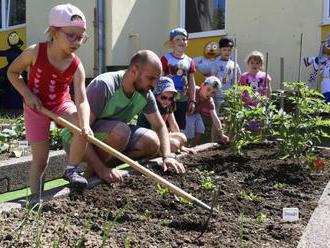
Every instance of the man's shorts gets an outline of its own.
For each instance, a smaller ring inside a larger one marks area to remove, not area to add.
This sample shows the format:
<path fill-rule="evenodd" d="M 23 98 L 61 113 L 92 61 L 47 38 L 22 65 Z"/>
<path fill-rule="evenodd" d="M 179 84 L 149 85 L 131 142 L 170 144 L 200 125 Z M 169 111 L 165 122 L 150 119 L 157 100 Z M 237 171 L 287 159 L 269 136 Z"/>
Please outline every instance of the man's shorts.
<path fill-rule="evenodd" d="M 97 120 L 94 124 L 93 126 L 93 130 L 95 137 L 102 141 L 103 141 L 108 137 L 109 133 L 111 133 L 112 129 L 119 123 L 121 123 L 120 121 L 108 120 Z M 130 129 L 131 133 L 128 144 L 125 150 L 125 152 L 132 150 L 135 146 L 138 141 L 146 132 L 150 131 L 150 129 L 144 128 L 139 126 L 128 124 L 127 124 Z"/>
<path fill-rule="evenodd" d="M 192 115 L 187 115 L 186 118 L 186 128 L 184 132 L 188 139 L 191 139 L 195 137 L 197 133 L 199 134 L 203 134 L 205 131 L 205 126 L 201 116 L 200 113 L 195 113 Z"/>
<path fill-rule="evenodd" d="M 24 118 L 26 133 L 26 137 L 29 143 L 34 143 L 38 142 L 47 141 L 49 137 L 49 132 L 51 119 L 39 111 L 33 110 L 24 104 Z M 66 113 L 73 113 L 77 111 L 75 104 L 71 101 L 66 101 L 60 105 L 50 110 L 54 113 L 60 116 Z"/>

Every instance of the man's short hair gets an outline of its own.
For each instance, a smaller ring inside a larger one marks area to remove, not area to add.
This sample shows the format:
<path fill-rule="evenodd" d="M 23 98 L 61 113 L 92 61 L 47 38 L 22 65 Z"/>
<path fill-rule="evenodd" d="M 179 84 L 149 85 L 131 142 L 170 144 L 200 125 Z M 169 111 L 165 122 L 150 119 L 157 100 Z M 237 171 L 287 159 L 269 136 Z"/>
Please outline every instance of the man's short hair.
<path fill-rule="evenodd" d="M 158 64 L 160 63 L 156 60 L 159 60 L 158 56 L 153 52 L 149 50 L 140 50 L 133 55 L 130 61 L 129 67 L 130 69 L 133 65 L 137 65 L 138 67 L 142 67 L 149 63 L 152 64 Z"/>

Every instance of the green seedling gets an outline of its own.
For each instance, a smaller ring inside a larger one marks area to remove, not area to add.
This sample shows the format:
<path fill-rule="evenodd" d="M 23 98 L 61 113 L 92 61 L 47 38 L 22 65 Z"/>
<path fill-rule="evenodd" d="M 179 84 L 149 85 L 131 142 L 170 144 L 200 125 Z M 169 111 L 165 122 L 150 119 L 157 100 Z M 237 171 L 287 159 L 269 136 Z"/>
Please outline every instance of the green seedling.
<path fill-rule="evenodd" d="M 276 182 L 278 183 L 276 183 L 272 186 L 277 189 L 282 189 L 286 187 L 287 185 L 284 183 Z"/>
<path fill-rule="evenodd" d="M 89 216 L 88 220 L 84 223 L 83 228 L 83 233 L 82 237 L 80 237 L 77 241 L 75 245 L 75 247 L 85 247 L 85 243 L 87 240 L 86 235 L 88 234 L 90 227 L 91 220 L 91 216 Z"/>
<path fill-rule="evenodd" d="M 131 246 L 132 240 L 134 239 L 134 235 L 130 233 L 125 239 L 124 242 L 124 248 L 130 248 Z"/>
<path fill-rule="evenodd" d="M 162 187 L 158 182 L 156 186 L 156 191 L 164 198 L 165 198 L 169 195 L 170 191 L 168 187 Z"/>
<path fill-rule="evenodd" d="M 108 241 L 110 238 L 110 233 L 114 225 L 117 221 L 118 219 L 122 217 L 125 211 L 125 208 L 123 208 L 116 212 L 114 220 L 112 221 L 105 220 L 102 227 L 103 230 L 102 235 L 102 242 L 100 247 L 103 248 L 103 247 L 107 247 Z"/>
<path fill-rule="evenodd" d="M 247 193 L 243 191 L 241 191 L 240 194 L 240 196 L 244 199 L 248 201 L 255 202 L 264 202 L 264 198 L 260 196 L 258 196 L 254 194 L 251 192 Z"/>
<path fill-rule="evenodd" d="M 257 222 L 260 223 L 264 223 L 267 219 L 267 215 L 262 213 L 260 213 L 257 217 Z"/>
<path fill-rule="evenodd" d="M 207 190 L 211 190 L 211 191 L 215 189 L 216 187 L 216 185 L 212 182 L 211 178 L 207 177 L 205 178 L 203 178 L 202 181 L 202 188 L 206 189 Z"/>
<path fill-rule="evenodd" d="M 52 122 L 51 126 L 50 127 L 50 145 L 51 149 L 56 150 L 62 149 L 62 135 L 61 137 L 62 130 L 56 127 L 56 125 Z"/>
<path fill-rule="evenodd" d="M 37 214 L 37 217 L 35 221 L 37 228 L 36 236 L 34 240 L 35 247 L 40 247 L 41 241 L 41 236 L 44 228 L 44 224 L 41 225 L 41 228 L 40 226 L 42 210 L 43 206 L 42 201 L 39 201 L 39 206 Z"/>
<path fill-rule="evenodd" d="M 145 221 L 149 221 L 151 219 L 152 215 L 152 213 L 147 209 L 146 209 L 143 214 L 143 218 Z"/>
<path fill-rule="evenodd" d="M 184 205 L 186 205 L 190 207 L 191 207 L 193 206 L 191 202 L 187 198 L 174 195 L 176 201 Z"/>
<path fill-rule="evenodd" d="M 161 224 L 163 226 L 169 226 L 170 225 L 172 221 L 168 219 L 164 219 Z"/>
<path fill-rule="evenodd" d="M 68 225 L 69 225 L 70 221 L 70 217 L 67 215 L 65 215 L 64 224 L 64 225 L 61 229 L 58 235 L 58 237 L 54 242 L 52 247 L 55 248 L 60 248 L 60 245 L 64 236 L 65 230 Z"/>

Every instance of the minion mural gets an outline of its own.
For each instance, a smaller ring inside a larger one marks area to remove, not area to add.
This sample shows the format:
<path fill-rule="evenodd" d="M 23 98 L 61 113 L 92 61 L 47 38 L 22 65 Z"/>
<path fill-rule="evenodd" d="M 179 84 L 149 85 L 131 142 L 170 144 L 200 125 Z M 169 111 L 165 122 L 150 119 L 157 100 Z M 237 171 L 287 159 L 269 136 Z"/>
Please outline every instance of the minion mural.
<path fill-rule="evenodd" d="M 4 32 L 0 32 L 0 107 L 3 108 L 14 108 L 14 109 L 22 107 L 22 101 L 21 97 L 17 91 L 13 87 L 10 83 L 7 77 L 7 70 L 9 66 L 16 58 L 16 57 L 20 55 L 24 49 L 23 47 L 25 43 L 25 28 L 21 29 L 17 29 Z M 23 77 L 26 81 L 27 76 L 27 72 L 23 72 Z"/>

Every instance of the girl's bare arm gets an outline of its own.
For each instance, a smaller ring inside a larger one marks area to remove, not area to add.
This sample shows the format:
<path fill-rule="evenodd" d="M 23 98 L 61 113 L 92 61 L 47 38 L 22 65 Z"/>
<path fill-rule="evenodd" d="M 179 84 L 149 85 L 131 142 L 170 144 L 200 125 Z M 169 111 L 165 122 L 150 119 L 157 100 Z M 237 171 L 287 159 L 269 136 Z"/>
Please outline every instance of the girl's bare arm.
<path fill-rule="evenodd" d="M 79 126 L 83 129 L 90 130 L 90 124 L 89 126 L 90 116 L 90 109 L 86 93 L 85 80 L 85 71 L 83 66 L 82 63 L 80 63 L 74 75 L 73 80 L 74 87 L 75 103 L 77 107 L 78 116 L 79 120 Z"/>

